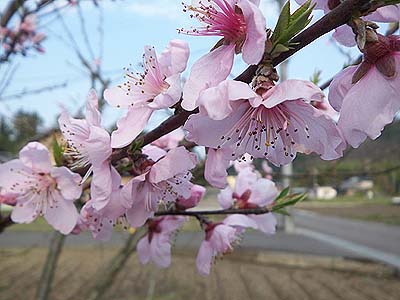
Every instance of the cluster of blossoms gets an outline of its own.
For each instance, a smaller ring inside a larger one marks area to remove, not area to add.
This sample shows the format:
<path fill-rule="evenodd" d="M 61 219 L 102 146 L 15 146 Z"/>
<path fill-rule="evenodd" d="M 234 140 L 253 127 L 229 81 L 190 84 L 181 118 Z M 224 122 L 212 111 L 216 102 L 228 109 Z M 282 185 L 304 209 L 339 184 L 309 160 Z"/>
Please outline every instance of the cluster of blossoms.
<path fill-rule="evenodd" d="M 138 259 L 144 264 L 152 261 L 160 267 L 168 267 L 171 262 L 171 245 L 173 237 L 187 219 L 186 215 L 196 215 L 205 234 L 196 261 L 199 274 L 209 274 L 213 259 L 230 251 L 240 240 L 246 228 L 256 229 L 268 235 L 275 233 L 276 221 L 272 213 L 279 190 L 271 180 L 272 170 L 266 161 L 278 167 L 292 162 L 298 153 L 317 153 L 324 161 L 341 158 L 348 144 L 356 148 L 368 137 L 376 139 L 385 125 L 391 122 L 400 108 L 400 85 L 397 72 L 400 60 L 400 39 L 396 36 L 383 36 L 370 28 L 368 38 L 361 50 L 364 59 L 360 65 L 348 67 L 336 76 L 331 85 L 327 103 L 321 89 L 310 81 L 292 79 L 277 83 L 278 77 L 266 52 L 269 34 L 257 0 L 201 0 L 184 6 L 184 10 L 202 23 L 201 27 L 178 32 L 199 36 L 217 36 L 221 38 L 211 51 L 193 63 L 186 83 L 182 79 L 190 53 L 188 43 L 173 39 L 159 56 L 153 46 L 144 46 L 143 72 L 126 71 L 124 83 L 106 90 L 103 97 L 112 106 L 126 109 L 128 113 L 117 122 L 117 129 L 111 133 L 102 127 L 97 95 L 91 90 L 87 98 L 85 119 L 74 119 L 64 110 L 58 120 L 65 142 L 63 153 L 63 166 L 53 167 L 48 150 L 41 143 L 31 142 L 21 150 L 19 157 L 0 166 L 0 202 L 14 205 L 12 220 L 19 223 L 29 223 L 41 215 L 56 229 L 65 234 L 90 231 L 95 239 L 108 240 L 115 225 L 121 224 L 125 227 L 145 227 L 147 231 L 137 244 Z M 220 189 L 218 202 L 223 211 L 231 211 L 223 221 L 213 221 L 193 211 L 205 194 L 205 188 L 192 183 L 192 171 L 198 163 L 198 156 L 179 144 L 183 139 L 207 149 L 204 176 L 208 183 Z M 154 111 L 175 107 L 177 115 L 184 110 L 192 112 L 183 127 L 169 133 L 149 145 L 141 147 L 140 136 Z M 250 84 L 228 79 L 235 57 L 239 52 L 247 64 L 259 64 L 265 72 L 256 73 Z M 367 20 L 388 20 L 397 12 L 398 6 L 387 6 L 369 16 Z M 227 169 L 233 164 L 238 174 L 234 187 L 227 186 Z M 261 160 L 266 177 L 262 178 L 251 162 L 257 158 Z M 327 10 L 336 7 L 329 1 L 324 4 L 318 2 L 316 8 Z M 116 159 L 113 155 L 122 151 L 126 152 L 125 157 Z M 335 122 L 332 112 L 334 108 L 339 114 L 339 121 Z M 78 200 L 83 205 L 79 212 L 74 203 Z M 91 188 L 82 194 L 82 186 Z M 248 215 L 239 212 L 248 209 Z"/>
<path fill-rule="evenodd" d="M 45 39 L 45 35 L 42 33 L 37 31 L 36 17 L 33 13 L 25 17 L 22 22 L 18 24 L 12 29 L 5 27 L 0 27 L 0 42 L 2 47 L 6 53 L 20 53 L 26 56 L 26 51 L 32 48 L 39 52 L 44 52 L 41 42 Z"/>

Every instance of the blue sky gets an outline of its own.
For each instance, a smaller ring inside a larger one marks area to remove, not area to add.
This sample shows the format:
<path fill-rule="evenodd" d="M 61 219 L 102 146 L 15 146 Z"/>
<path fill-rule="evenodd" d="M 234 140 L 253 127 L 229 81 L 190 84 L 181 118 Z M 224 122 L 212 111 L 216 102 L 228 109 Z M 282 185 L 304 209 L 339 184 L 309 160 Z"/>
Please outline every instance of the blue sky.
<path fill-rule="evenodd" d="M 191 49 L 191 55 L 189 65 L 206 52 L 215 44 L 217 38 L 194 37 L 177 34 L 176 28 L 196 26 L 197 22 L 182 12 L 181 0 L 130 0 L 110 2 L 105 1 L 102 6 L 104 21 L 104 42 L 102 67 L 108 77 L 112 79 L 114 84 L 121 82 L 123 74 L 123 67 L 140 62 L 144 45 L 154 45 L 160 53 L 171 39 L 179 38 L 189 42 Z M 66 88 L 27 97 L 0 102 L 0 113 L 5 116 L 9 116 L 18 109 L 22 108 L 28 111 L 36 111 L 44 118 L 46 127 L 53 127 L 61 105 L 65 106 L 73 113 L 79 109 L 83 104 L 90 85 L 88 78 L 80 69 L 79 63 L 72 49 L 64 44 L 61 39 L 67 36 L 59 21 L 54 21 L 52 16 L 41 18 L 41 30 L 47 34 L 48 38 L 43 44 L 46 50 L 45 55 L 33 54 L 26 58 L 20 58 L 13 60 L 18 66 L 16 74 L 3 96 L 16 93 L 24 88 L 29 89 L 47 86 L 64 82 L 68 83 Z M 330 34 L 323 37 L 292 57 L 289 64 L 289 77 L 299 79 L 309 79 L 316 70 L 322 70 L 322 81 L 330 78 L 341 69 L 346 59 L 330 39 Z M 83 10 L 86 26 L 91 44 L 97 57 L 99 53 L 99 29 L 100 10 L 95 8 L 89 3 L 84 3 Z M 62 11 L 64 20 L 85 55 L 90 56 L 81 33 L 79 19 L 76 8 L 69 8 Z M 261 7 L 267 19 L 267 26 L 273 27 L 277 17 L 277 4 L 273 1 L 261 0 Z M 108 107 L 104 111 L 104 121 L 105 125 L 111 126 L 124 111 Z M 238 55 L 232 74 L 238 75 L 246 66 Z M 314 22 L 322 15 L 315 12 Z M 355 48 L 352 52 L 353 58 L 358 55 Z M 153 126 L 159 121 L 159 117 L 152 121 Z"/>

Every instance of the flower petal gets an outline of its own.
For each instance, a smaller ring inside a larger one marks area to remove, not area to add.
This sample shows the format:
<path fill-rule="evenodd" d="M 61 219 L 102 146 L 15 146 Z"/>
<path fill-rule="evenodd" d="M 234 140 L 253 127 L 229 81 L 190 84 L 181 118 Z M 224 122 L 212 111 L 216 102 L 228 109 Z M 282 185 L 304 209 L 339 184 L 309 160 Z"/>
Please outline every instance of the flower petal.
<path fill-rule="evenodd" d="M 162 72 L 168 77 L 174 74 L 182 73 L 186 68 L 190 52 L 189 46 L 187 42 L 181 40 L 175 39 L 171 40 L 166 48 L 160 55 L 158 59 Z"/>
<path fill-rule="evenodd" d="M 147 107 L 141 107 L 139 108 L 133 108 L 129 109 L 127 115 L 118 120 L 117 125 L 118 129 L 113 132 L 111 138 L 111 144 L 112 148 L 121 148 L 129 144 L 142 132 L 146 125 L 153 111 Z"/>
<path fill-rule="evenodd" d="M 235 45 L 233 44 L 221 46 L 202 57 L 193 64 L 189 77 L 184 87 L 183 96 L 182 107 L 186 110 L 190 111 L 194 109 L 198 106 L 197 102 L 201 91 L 214 86 L 226 79 L 229 75 L 233 64 Z"/>
<path fill-rule="evenodd" d="M 398 73 L 392 80 L 385 77 L 374 67 L 349 90 L 343 101 L 340 113 L 338 124 L 347 142 L 356 148 L 368 137 L 375 140 L 381 133 L 385 125 L 392 122 L 396 114 L 400 109 L 400 100 L 399 96 L 400 90 L 400 77 Z M 397 66 L 400 66 L 400 55 L 395 57 Z"/>
<path fill-rule="evenodd" d="M 75 200 L 79 198 L 82 192 L 82 186 L 80 185 L 81 179 L 81 175 L 71 172 L 68 168 L 64 167 L 53 168 L 51 172 L 51 176 L 57 181 L 57 187 L 60 191 L 63 197 L 67 200 Z"/>
<path fill-rule="evenodd" d="M 267 108 L 271 108 L 285 101 L 288 101 L 302 99 L 309 101 L 323 101 L 324 95 L 320 88 L 311 82 L 303 80 L 286 80 L 273 87 L 264 94 L 263 97 L 265 100 L 261 103 Z"/>
<path fill-rule="evenodd" d="M 148 235 L 146 235 L 142 238 L 141 238 L 137 244 L 136 248 L 138 257 L 141 264 L 147 264 L 150 260 L 150 245 L 148 239 Z"/>
<path fill-rule="evenodd" d="M 229 166 L 230 160 L 226 158 L 226 153 L 231 151 L 228 149 L 220 149 L 218 150 L 211 148 L 208 149 L 207 158 L 205 164 L 205 168 L 204 175 L 205 179 L 213 186 L 222 189 L 227 185 L 226 176 L 227 178 L 227 172 L 226 170 Z"/>
<path fill-rule="evenodd" d="M 229 80 L 225 80 L 217 85 L 217 86 L 209 88 L 201 92 L 198 101 L 200 108 L 201 113 L 205 112 L 211 119 L 217 120 L 221 120 L 225 118 L 232 112 L 232 108 L 230 102 L 231 101 L 243 99 L 256 98 L 257 94 L 250 88 L 248 84 L 238 81 Z"/>
<path fill-rule="evenodd" d="M 329 87 L 329 91 L 328 98 L 329 102 L 334 109 L 339 112 L 341 108 L 343 100 L 346 95 L 353 85 L 352 82 L 352 78 L 354 74 L 358 67 L 359 66 L 351 66 L 346 68 L 337 74 L 334 78 Z"/>
<path fill-rule="evenodd" d="M 242 56 L 244 61 L 248 64 L 258 64 L 261 60 L 263 56 L 265 47 L 266 35 L 266 21 L 264 16 L 259 7 L 248 0 L 242 0 L 238 2 L 238 6 L 241 8 L 246 24 L 246 39 L 243 45 L 242 52 Z"/>
<path fill-rule="evenodd" d="M 213 250 L 209 242 L 207 241 L 203 241 L 200 246 L 198 254 L 196 259 L 196 263 L 197 269 L 200 275 L 206 276 L 209 275 L 211 269 L 211 265 L 213 256 Z"/>
<path fill-rule="evenodd" d="M 30 142 L 24 147 L 22 149 L 19 153 L 19 157 L 22 163 L 29 168 L 36 172 L 49 173 L 53 167 L 51 162 L 49 150 L 42 144 L 37 142 Z"/>
<path fill-rule="evenodd" d="M 183 147 L 179 147 L 169 151 L 166 155 L 153 165 L 150 171 L 149 176 L 149 180 L 153 183 L 157 183 L 161 181 L 169 179 L 178 174 L 186 172 L 191 169 L 195 167 L 197 163 L 197 158 L 195 154 L 188 151 Z"/>
<path fill-rule="evenodd" d="M 75 206 L 72 201 L 65 201 L 61 195 L 61 194 L 56 191 L 53 194 L 54 200 L 56 204 L 52 206 L 48 206 L 44 214 L 44 218 L 46 219 L 49 224 L 57 230 L 64 234 L 69 234 L 74 228 L 78 221 L 79 215 Z"/>

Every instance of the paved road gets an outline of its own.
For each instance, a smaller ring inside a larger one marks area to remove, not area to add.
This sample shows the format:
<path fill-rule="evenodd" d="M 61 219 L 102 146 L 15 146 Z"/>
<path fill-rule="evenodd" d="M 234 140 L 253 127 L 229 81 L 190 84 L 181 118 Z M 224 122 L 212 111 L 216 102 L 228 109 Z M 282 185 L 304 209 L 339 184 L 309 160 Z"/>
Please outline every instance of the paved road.
<path fill-rule="evenodd" d="M 305 228 L 325 234 L 330 235 L 362 245 L 388 253 L 400 256 L 400 227 L 377 223 L 352 220 L 337 217 L 323 216 L 315 213 L 301 210 L 293 210 L 292 214 L 295 227 Z"/>

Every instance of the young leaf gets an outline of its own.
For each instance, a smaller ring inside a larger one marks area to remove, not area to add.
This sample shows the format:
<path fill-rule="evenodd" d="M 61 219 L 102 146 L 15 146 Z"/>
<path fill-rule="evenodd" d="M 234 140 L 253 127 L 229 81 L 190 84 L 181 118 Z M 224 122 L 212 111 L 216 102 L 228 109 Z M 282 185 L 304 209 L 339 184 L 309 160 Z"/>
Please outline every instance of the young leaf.
<path fill-rule="evenodd" d="M 62 166 L 63 151 L 62 147 L 58 144 L 56 137 L 54 137 L 53 140 L 52 144 L 53 152 L 54 159 L 57 166 Z"/>

